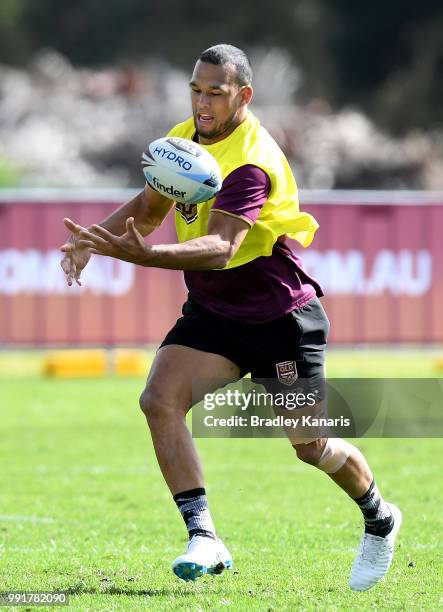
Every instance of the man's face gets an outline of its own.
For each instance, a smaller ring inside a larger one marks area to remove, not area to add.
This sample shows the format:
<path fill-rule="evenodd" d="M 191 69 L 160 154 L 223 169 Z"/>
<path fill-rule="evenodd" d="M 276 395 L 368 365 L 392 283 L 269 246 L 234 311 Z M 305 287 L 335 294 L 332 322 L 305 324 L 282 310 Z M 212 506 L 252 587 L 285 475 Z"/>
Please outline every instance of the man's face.
<path fill-rule="evenodd" d="M 212 144 L 228 136 L 245 118 L 248 104 L 252 96 L 252 87 L 241 87 L 236 81 L 236 68 L 230 64 L 215 65 L 199 60 L 196 64 L 190 83 L 192 107 L 194 122 L 201 144 Z"/>

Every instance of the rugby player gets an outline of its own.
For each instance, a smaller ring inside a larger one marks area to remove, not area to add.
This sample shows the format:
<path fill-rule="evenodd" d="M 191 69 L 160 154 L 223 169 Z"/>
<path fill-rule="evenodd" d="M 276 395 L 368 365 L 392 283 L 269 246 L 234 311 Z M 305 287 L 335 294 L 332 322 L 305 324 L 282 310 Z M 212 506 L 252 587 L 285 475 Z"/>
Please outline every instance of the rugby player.
<path fill-rule="evenodd" d="M 176 204 L 148 186 L 99 224 L 85 228 L 65 218 L 71 237 L 61 248 L 65 255 L 61 263 L 69 284 L 78 283 L 92 253 L 116 258 L 144 266 L 183 270 L 189 294 L 180 317 L 159 347 L 139 403 L 149 426 L 159 466 L 188 529 L 189 541 L 187 551 L 173 562 L 173 571 L 183 580 L 194 580 L 204 573 L 218 573 L 233 566 L 230 553 L 217 536 L 208 506 L 201 462 L 184 419 L 192 404 L 192 381 L 197 371 L 199 379 L 225 379 L 235 381 L 250 371 L 252 378 L 280 378 L 287 384 L 292 380 L 324 377 L 324 356 L 329 323 L 319 299 L 323 295 L 319 284 L 304 271 L 301 262 L 284 240 L 288 235 L 308 247 L 318 226 L 312 216 L 299 211 L 296 183 L 285 156 L 248 108 L 253 95 L 251 66 L 243 50 L 222 43 L 203 51 L 196 63 L 190 83 L 192 117 L 172 129 L 169 135 L 192 139 L 208 149 L 220 165 L 224 182 L 216 198 L 198 206 Z M 392 561 L 395 539 L 401 523 L 400 509 L 383 500 L 365 458 L 357 448 L 343 439 L 320 437 L 291 439 L 298 458 L 324 472 L 354 500 L 364 516 L 364 534 L 350 575 L 350 588 L 359 591 L 368 590 L 385 575 Z M 178 244 L 147 244 L 144 239 L 160 225 L 174 205 Z"/>

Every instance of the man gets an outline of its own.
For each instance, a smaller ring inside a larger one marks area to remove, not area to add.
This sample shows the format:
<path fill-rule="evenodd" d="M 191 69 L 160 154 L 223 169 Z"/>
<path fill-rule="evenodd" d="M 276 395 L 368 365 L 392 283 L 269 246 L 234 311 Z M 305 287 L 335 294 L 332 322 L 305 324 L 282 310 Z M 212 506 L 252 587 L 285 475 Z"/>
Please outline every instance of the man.
<path fill-rule="evenodd" d="M 224 379 L 235 381 L 250 371 L 253 378 L 284 378 L 289 373 L 293 380 L 298 376 L 308 379 L 324 376 L 324 352 L 329 324 L 318 298 L 323 295 L 318 284 L 303 271 L 299 260 L 285 244 L 286 234 L 308 246 L 318 225 L 310 215 L 299 212 L 295 180 L 283 153 L 247 108 L 253 96 L 251 67 L 244 52 L 224 43 L 205 50 L 197 61 L 190 84 L 193 117 L 172 129 L 170 135 L 190 138 L 208 148 L 220 165 L 223 177 L 222 189 L 216 198 L 193 209 L 176 204 L 175 215 L 179 244 L 149 245 L 143 239 L 158 227 L 174 203 L 148 186 L 98 225 L 85 229 L 66 218 L 65 225 L 73 233 L 62 249 L 66 255 L 61 263 L 69 284 L 77 282 L 92 253 L 118 258 L 138 265 L 184 270 L 189 295 L 182 316 L 167 335 L 156 356 L 139 403 L 146 416 L 160 468 L 189 531 L 188 551 L 173 562 L 173 570 L 181 579 L 193 580 L 205 573 L 217 573 L 232 566 L 231 555 L 216 534 L 207 503 L 201 464 L 184 419 L 192 404 L 192 380 L 197 372 L 199 380 Z M 402 519 L 399 509 L 383 500 L 361 451 L 344 440 L 322 437 L 291 440 L 298 457 L 328 474 L 354 500 L 364 514 L 365 532 L 349 579 L 352 590 L 367 590 L 386 574 L 392 560 L 394 543 Z"/>

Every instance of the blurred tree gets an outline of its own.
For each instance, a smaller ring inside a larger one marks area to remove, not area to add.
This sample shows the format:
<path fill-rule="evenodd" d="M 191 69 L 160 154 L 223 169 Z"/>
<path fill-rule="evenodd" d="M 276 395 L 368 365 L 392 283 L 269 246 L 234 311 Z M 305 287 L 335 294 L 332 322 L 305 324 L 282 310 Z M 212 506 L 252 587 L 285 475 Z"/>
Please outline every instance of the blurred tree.
<path fill-rule="evenodd" d="M 164 58 L 189 70 L 197 54 L 207 47 L 218 42 L 231 42 L 246 49 L 278 47 L 288 50 L 305 74 L 302 92 L 309 92 L 309 96 L 322 94 L 325 87 L 332 86 L 334 76 L 331 62 L 326 54 L 324 39 L 332 18 L 328 9 L 321 4 L 321 0 L 282 0 L 276 3 L 262 3 L 258 10 L 256 0 L 225 0 L 221 10 L 219 5 L 202 0 L 164 0 L 160 2 L 152 0 L 62 0 L 18 0 L 23 6 L 20 22 L 16 24 L 16 31 L 27 41 L 26 50 L 52 46 L 78 65 L 108 65 L 121 60 L 142 61 L 150 57 Z M 21 63 L 24 55 L 19 53 L 14 62 L 15 46 L 8 55 L 7 62 Z M 0 60 L 5 58 L 5 53 L 0 53 Z"/>
<path fill-rule="evenodd" d="M 390 0 L 373 0 L 369 3 L 364 0 L 335 0 L 336 26 L 328 33 L 328 44 L 337 66 L 337 80 L 333 101 L 338 105 L 349 103 L 360 105 L 380 123 L 398 132 L 406 131 L 413 125 L 428 127 L 443 121 L 443 87 L 442 80 L 443 58 L 443 3 L 439 0 Z M 323 0 L 324 4 L 330 6 L 329 0 Z"/>
<path fill-rule="evenodd" d="M 30 48 L 28 44 L 27 38 L 21 28 L 21 24 L 23 16 L 26 0 L 1 0 L 0 5 L 0 60 L 10 64 L 19 64 L 26 60 L 30 52 Z"/>
<path fill-rule="evenodd" d="M 23 0 L 2 0 L 2 2 L 0 5 L 0 22 L 4 25 L 13 25 L 17 23 L 22 13 L 24 4 Z"/>
<path fill-rule="evenodd" d="M 128 60 L 140 63 L 152 58 L 161 58 L 189 70 L 197 54 L 203 49 L 218 42 L 231 42 L 249 51 L 257 49 L 259 53 L 274 48 L 286 51 L 299 69 L 300 81 L 296 94 L 301 101 L 321 96 L 337 107 L 351 103 L 362 107 L 381 123 L 399 132 L 408 129 L 411 124 L 428 127 L 443 120 L 442 87 L 443 41 L 443 4 L 441 0 L 373 0 L 369 3 L 365 0 L 280 0 L 273 2 L 226 0 L 221 4 L 204 0 L 72 0 L 0 0 L 0 61 L 19 65 L 25 63 L 34 51 L 43 47 L 54 47 L 77 65 L 102 66 Z M 279 90 L 273 93 L 278 101 Z"/>

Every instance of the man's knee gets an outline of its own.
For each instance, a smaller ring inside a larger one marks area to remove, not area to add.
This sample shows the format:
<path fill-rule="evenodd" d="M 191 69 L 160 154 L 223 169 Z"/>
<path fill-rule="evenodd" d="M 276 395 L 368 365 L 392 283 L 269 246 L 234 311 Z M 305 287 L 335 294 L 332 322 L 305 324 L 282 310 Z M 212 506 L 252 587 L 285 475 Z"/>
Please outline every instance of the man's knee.
<path fill-rule="evenodd" d="M 304 462 L 314 466 L 318 465 L 322 455 L 325 446 L 327 442 L 327 438 L 320 438 L 309 443 L 301 444 L 295 444 L 294 449 L 296 450 L 297 456 L 300 460 Z"/>
<path fill-rule="evenodd" d="M 357 457 L 362 457 L 360 451 L 343 439 L 337 438 L 320 438 L 314 442 L 307 444 L 294 446 L 298 457 L 303 461 L 317 467 L 328 474 L 333 474 L 343 467 L 351 453 Z"/>
<path fill-rule="evenodd" d="M 152 396 L 150 392 L 146 387 L 141 394 L 139 400 L 139 404 L 140 408 L 147 418 L 148 417 L 149 417 L 151 413 L 151 408 L 154 404 Z"/>
<path fill-rule="evenodd" d="M 165 418 L 169 418 L 173 407 L 162 394 L 158 392 L 153 388 L 148 385 L 143 391 L 139 399 L 139 404 L 142 411 L 145 415 L 149 424 L 159 419 Z"/>

